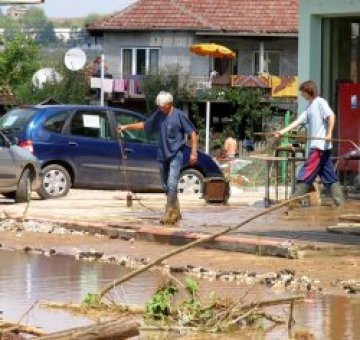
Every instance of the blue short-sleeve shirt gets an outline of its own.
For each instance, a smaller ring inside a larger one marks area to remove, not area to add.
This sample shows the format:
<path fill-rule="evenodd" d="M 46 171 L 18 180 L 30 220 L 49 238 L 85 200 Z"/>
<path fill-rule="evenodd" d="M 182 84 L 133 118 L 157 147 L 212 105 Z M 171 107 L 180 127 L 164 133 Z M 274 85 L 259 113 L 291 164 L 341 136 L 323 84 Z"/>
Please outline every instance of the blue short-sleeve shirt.
<path fill-rule="evenodd" d="M 172 113 L 168 115 L 164 114 L 161 110 L 157 111 L 145 121 L 145 131 L 151 133 L 156 132 L 160 132 L 160 138 L 157 159 L 160 161 L 165 161 L 172 158 L 185 144 L 185 135 L 196 131 L 195 127 L 189 119 L 181 110 L 174 108 Z"/>

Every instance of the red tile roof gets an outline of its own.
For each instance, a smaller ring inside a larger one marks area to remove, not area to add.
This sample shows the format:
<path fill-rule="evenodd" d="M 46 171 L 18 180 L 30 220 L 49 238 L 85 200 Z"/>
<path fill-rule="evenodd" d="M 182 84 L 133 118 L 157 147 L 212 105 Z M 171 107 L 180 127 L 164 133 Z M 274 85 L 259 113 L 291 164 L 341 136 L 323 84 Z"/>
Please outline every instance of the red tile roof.
<path fill-rule="evenodd" d="M 136 3 L 106 18 L 102 21 L 88 27 L 89 30 L 184 30 L 207 31 L 219 31 L 231 33 L 298 33 L 298 20 L 299 0 L 138 0 Z"/>

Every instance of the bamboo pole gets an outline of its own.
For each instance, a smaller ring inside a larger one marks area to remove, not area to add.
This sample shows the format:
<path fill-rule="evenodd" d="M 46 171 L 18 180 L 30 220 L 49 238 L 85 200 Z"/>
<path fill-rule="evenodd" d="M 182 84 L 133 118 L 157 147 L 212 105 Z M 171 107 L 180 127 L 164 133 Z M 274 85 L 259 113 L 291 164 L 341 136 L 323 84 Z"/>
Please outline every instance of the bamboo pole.
<path fill-rule="evenodd" d="M 280 209 L 293 203 L 303 199 L 309 197 L 309 194 L 306 195 L 290 199 L 267 209 L 248 218 L 239 224 L 232 226 L 226 228 L 220 231 L 210 235 L 194 241 L 188 244 L 164 254 L 158 258 L 154 260 L 145 266 L 137 269 L 129 273 L 107 285 L 100 290 L 99 295 L 100 299 L 112 289 L 119 285 L 144 272 L 165 260 L 173 256 L 183 252 L 200 244 L 208 242 L 213 240 L 220 236 L 236 230 L 240 228 L 250 222 L 258 218 Z"/>

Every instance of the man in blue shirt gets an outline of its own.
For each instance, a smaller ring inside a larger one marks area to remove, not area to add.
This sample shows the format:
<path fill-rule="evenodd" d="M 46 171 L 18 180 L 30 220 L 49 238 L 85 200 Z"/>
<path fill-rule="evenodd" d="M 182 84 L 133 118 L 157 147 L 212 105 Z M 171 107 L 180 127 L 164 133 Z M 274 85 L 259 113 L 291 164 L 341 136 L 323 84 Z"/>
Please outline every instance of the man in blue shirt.
<path fill-rule="evenodd" d="M 172 225 L 178 222 L 181 218 L 179 203 L 177 193 L 177 188 L 180 177 L 180 172 L 183 162 L 183 150 L 186 142 L 185 135 L 190 135 L 191 141 L 191 152 L 189 162 L 192 166 L 196 164 L 197 159 L 198 136 L 194 126 L 185 114 L 180 110 L 174 107 L 173 102 L 173 97 L 169 92 L 162 91 L 157 95 L 156 103 L 159 109 L 150 117 L 146 121 L 127 125 L 119 126 L 119 131 L 132 130 L 144 130 L 148 132 L 160 132 L 160 137 L 157 158 L 160 163 L 160 167 L 162 182 L 167 198 L 166 212 L 160 223 L 167 225 Z"/>

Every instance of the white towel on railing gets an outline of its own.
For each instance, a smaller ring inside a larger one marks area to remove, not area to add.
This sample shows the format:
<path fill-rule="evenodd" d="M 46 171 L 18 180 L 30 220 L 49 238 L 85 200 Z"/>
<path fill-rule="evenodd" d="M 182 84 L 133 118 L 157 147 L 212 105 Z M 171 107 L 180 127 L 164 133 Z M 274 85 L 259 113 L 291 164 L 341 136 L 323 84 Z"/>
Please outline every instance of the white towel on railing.
<path fill-rule="evenodd" d="M 111 93 L 113 92 L 114 86 L 114 80 L 112 79 L 105 79 L 107 78 L 103 79 L 103 84 L 104 92 Z M 96 89 L 100 89 L 101 87 L 101 78 L 92 77 L 90 82 L 91 88 Z"/>

